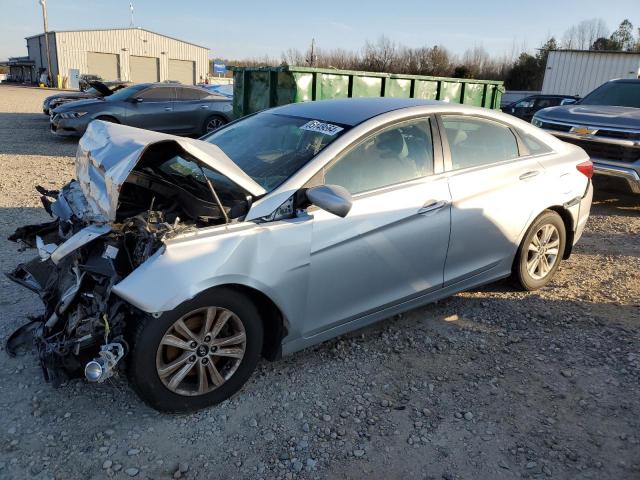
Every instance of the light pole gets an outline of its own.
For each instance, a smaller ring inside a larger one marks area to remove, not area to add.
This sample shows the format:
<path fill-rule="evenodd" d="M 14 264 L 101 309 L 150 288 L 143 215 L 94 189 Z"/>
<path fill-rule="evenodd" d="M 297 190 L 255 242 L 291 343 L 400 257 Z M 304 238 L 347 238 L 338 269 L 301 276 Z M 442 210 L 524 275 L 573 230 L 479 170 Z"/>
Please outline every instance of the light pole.
<path fill-rule="evenodd" d="M 43 21 L 44 25 L 44 34 L 48 68 L 47 69 L 47 74 L 49 81 L 49 86 L 53 86 L 53 80 L 51 68 L 51 61 L 49 44 L 48 37 L 48 28 L 46 6 L 46 0 L 38 0 L 42 8 Z"/>

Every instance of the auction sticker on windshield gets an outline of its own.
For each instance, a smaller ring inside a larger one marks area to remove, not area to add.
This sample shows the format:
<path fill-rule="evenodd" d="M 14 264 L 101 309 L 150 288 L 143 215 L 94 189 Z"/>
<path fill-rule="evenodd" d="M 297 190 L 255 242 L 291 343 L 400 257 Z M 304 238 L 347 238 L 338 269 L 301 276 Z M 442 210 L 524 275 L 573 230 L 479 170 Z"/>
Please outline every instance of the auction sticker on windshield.
<path fill-rule="evenodd" d="M 338 126 L 327 123 L 321 122 L 316 120 L 312 120 L 301 126 L 300 129 L 316 132 L 328 135 L 332 137 L 344 129 Z"/>

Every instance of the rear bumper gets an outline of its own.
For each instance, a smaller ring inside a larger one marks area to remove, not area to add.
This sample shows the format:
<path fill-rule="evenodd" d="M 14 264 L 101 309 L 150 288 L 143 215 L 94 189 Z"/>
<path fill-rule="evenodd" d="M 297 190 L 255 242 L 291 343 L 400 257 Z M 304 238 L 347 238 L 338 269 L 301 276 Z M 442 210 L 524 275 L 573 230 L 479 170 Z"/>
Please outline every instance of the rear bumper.
<path fill-rule="evenodd" d="M 593 158 L 592 159 L 594 167 L 594 172 L 596 175 L 612 177 L 619 179 L 624 180 L 630 189 L 635 194 L 640 194 L 640 175 L 637 169 L 630 166 L 626 167 L 603 162 L 597 159 Z"/>
<path fill-rule="evenodd" d="M 593 184 L 590 180 L 584 195 L 579 202 L 579 206 L 575 230 L 573 240 L 573 244 L 575 245 L 581 237 L 585 228 L 590 212 L 592 202 L 593 194 Z"/>

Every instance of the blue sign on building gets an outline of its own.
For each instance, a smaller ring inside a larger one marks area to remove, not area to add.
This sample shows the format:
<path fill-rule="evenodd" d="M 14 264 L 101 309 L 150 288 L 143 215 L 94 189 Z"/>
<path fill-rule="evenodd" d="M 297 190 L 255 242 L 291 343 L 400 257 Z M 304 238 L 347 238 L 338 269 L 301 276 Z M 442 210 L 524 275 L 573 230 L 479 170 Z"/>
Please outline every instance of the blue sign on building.
<path fill-rule="evenodd" d="M 216 74 L 225 74 L 227 70 L 226 67 L 226 65 L 222 63 L 214 63 L 213 66 L 213 73 Z"/>

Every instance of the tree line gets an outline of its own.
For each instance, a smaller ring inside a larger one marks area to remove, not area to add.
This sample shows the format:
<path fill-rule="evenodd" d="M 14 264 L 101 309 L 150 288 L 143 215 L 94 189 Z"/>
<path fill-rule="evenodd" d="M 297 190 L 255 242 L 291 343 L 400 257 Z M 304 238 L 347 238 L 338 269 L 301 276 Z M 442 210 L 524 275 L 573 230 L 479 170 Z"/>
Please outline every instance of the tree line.
<path fill-rule="evenodd" d="M 323 49 L 313 44 L 305 51 L 294 48 L 284 51 L 280 59 L 268 57 L 236 60 L 216 59 L 230 65 L 252 67 L 284 65 L 309 66 L 320 68 L 353 70 L 476 79 L 503 80 L 508 90 L 541 90 L 549 50 L 563 49 L 640 52 L 640 28 L 635 29 L 630 20 L 626 19 L 610 34 L 603 19 L 592 19 L 583 21 L 569 28 L 559 40 L 552 36 L 540 45 L 533 54 L 522 48 L 512 47 L 511 51 L 498 56 L 492 56 L 481 45 L 471 48 L 458 56 L 442 45 L 412 48 L 402 45 L 385 36 L 381 36 L 374 42 L 367 41 L 360 50 L 334 49 Z"/>

